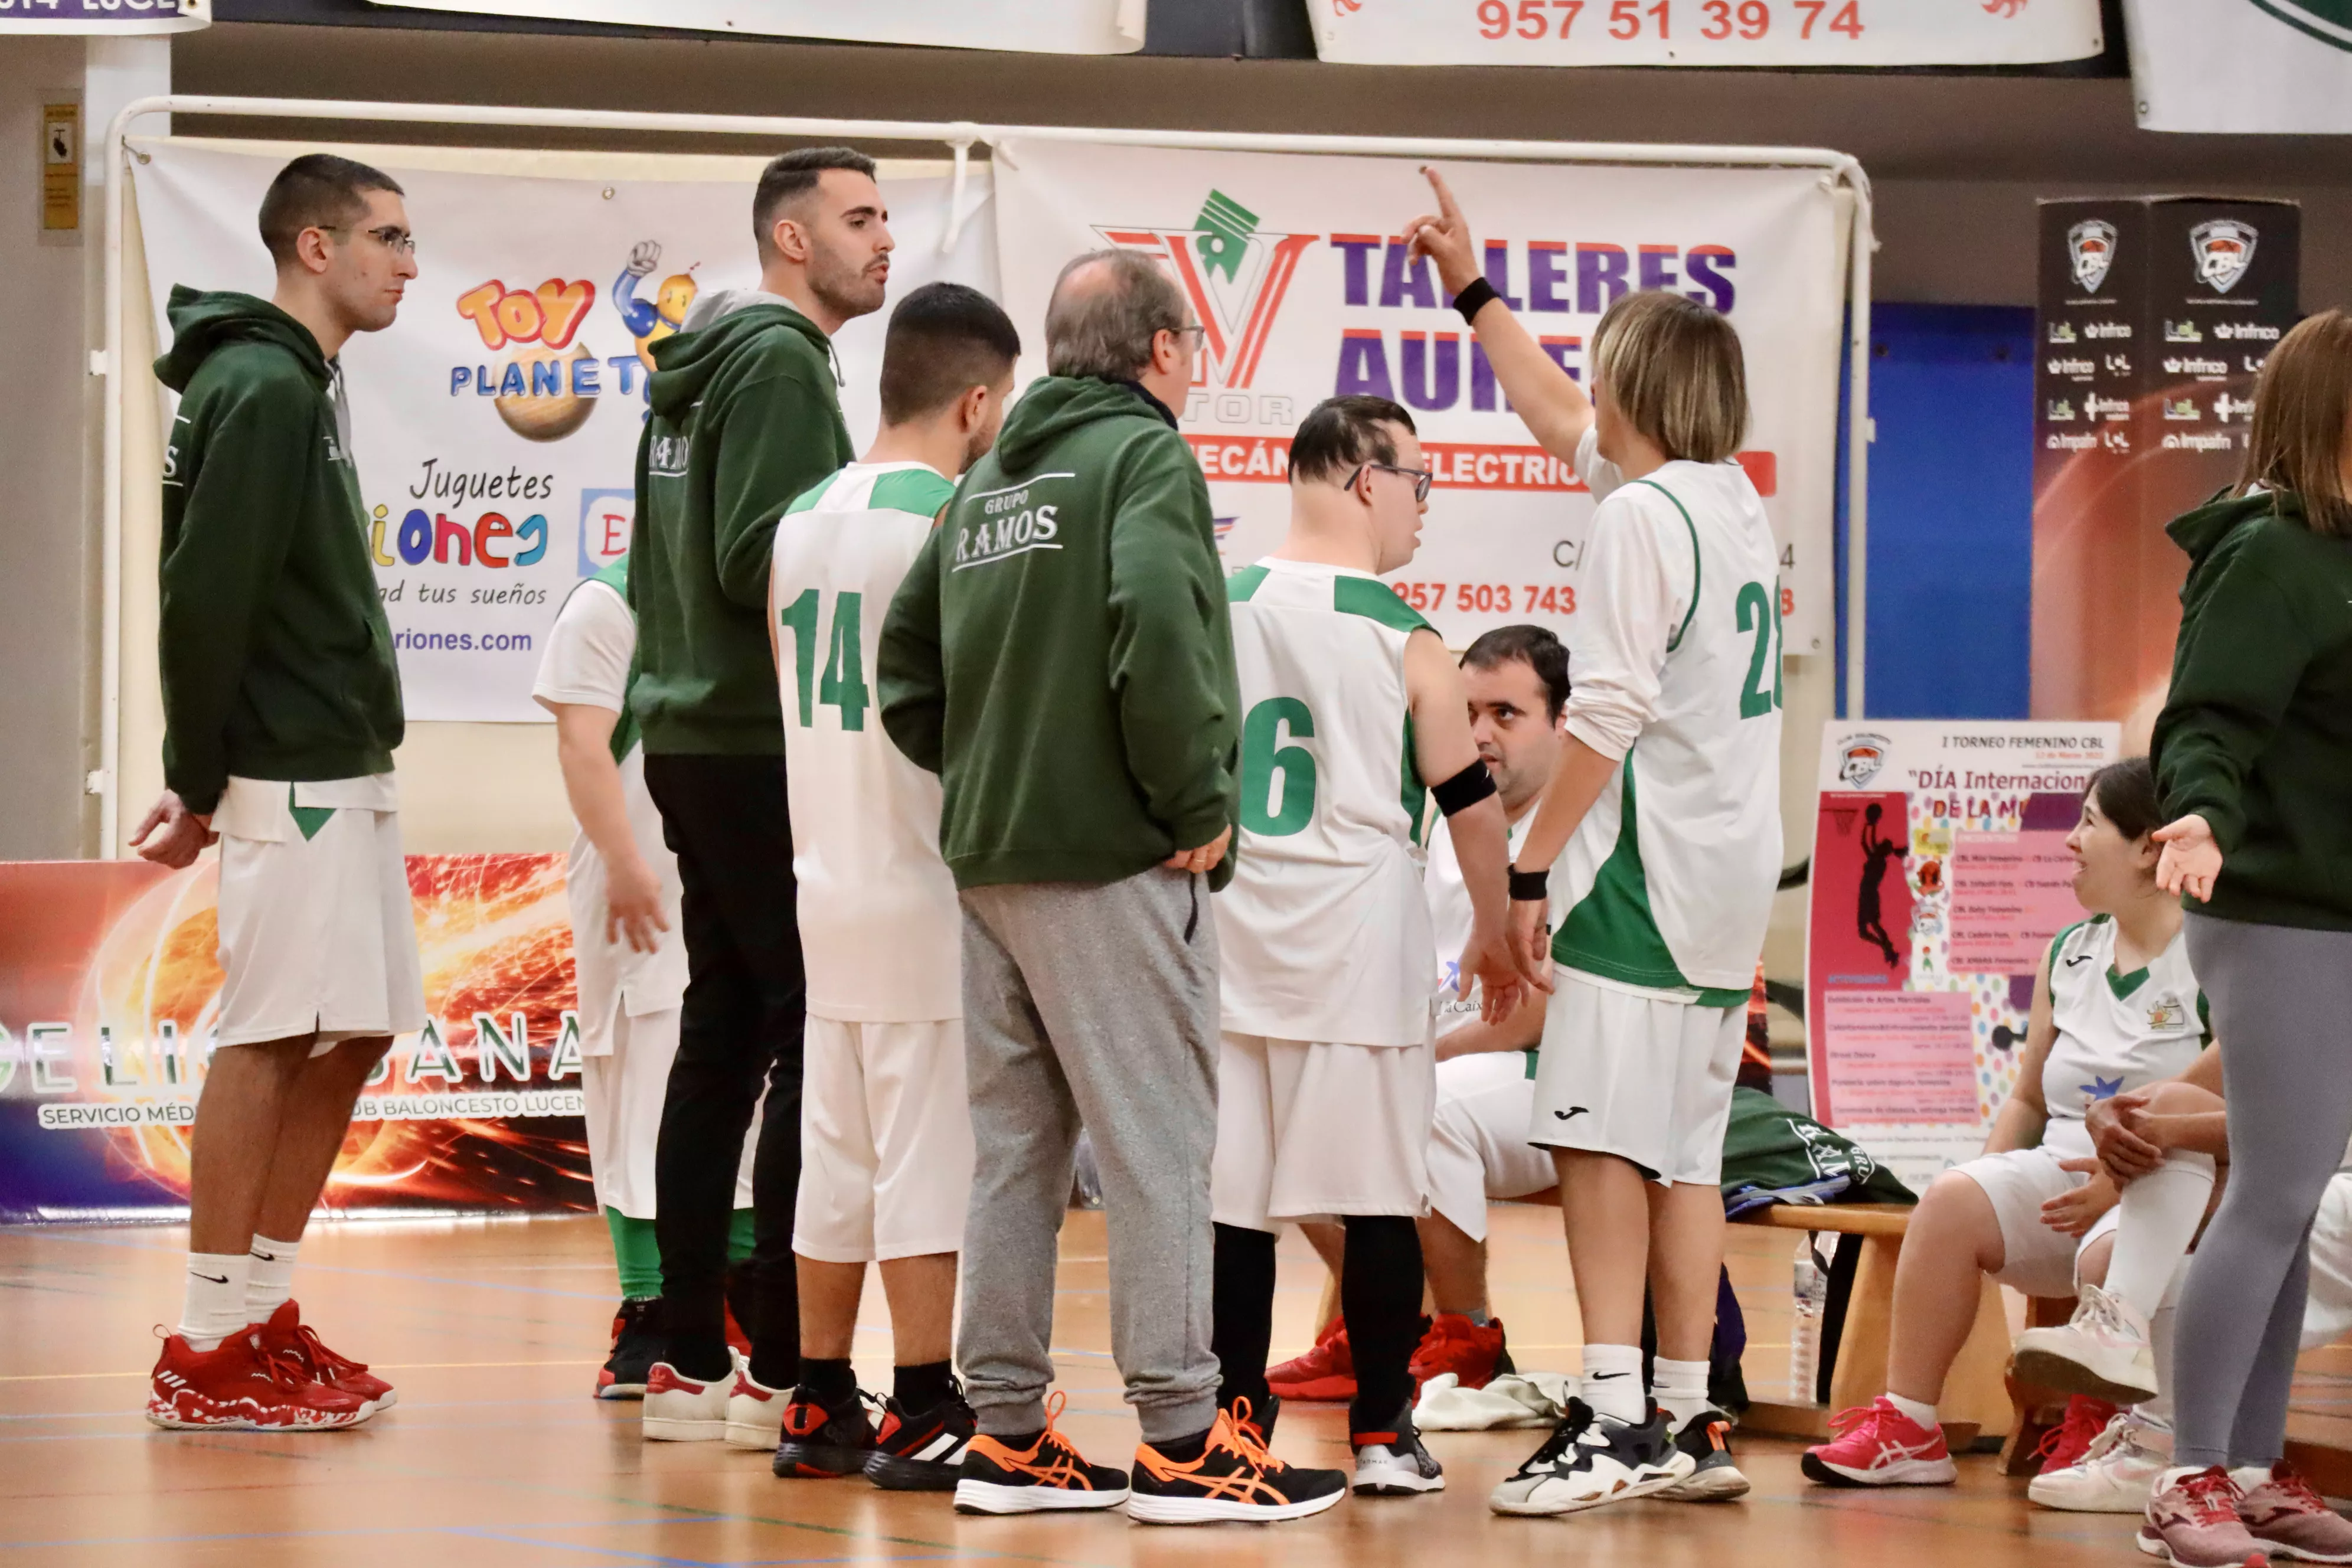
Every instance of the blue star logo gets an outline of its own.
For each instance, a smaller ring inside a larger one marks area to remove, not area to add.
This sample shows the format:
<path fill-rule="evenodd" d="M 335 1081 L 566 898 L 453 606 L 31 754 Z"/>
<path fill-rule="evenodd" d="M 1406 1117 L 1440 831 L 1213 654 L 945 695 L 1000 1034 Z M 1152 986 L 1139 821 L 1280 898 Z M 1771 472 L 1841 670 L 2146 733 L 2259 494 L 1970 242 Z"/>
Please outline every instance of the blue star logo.
<path fill-rule="evenodd" d="M 1454 989 L 1458 995 L 1465 994 L 1462 983 L 1459 960 L 1448 960 L 1444 964 L 1445 973 L 1441 984 L 1441 989 Z"/>
<path fill-rule="evenodd" d="M 2093 1083 L 2077 1086 L 2086 1098 L 2086 1101 L 2091 1102 L 2111 1099 L 2122 1091 L 2124 1080 L 2120 1075 L 2114 1080 L 2098 1078 L 2095 1073 Z"/>

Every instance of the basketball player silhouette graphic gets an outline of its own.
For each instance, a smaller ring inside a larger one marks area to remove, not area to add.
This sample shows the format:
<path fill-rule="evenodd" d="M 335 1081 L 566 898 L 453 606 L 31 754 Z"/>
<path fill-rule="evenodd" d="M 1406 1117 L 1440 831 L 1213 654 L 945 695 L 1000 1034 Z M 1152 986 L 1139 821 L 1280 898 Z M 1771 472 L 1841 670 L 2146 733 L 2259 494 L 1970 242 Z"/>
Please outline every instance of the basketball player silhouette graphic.
<path fill-rule="evenodd" d="M 1874 802 L 1866 807 L 1861 842 L 1865 858 L 1861 872 L 1856 902 L 1857 931 L 1861 937 L 1880 948 L 1889 967 L 1899 965 L 1901 955 L 1886 931 L 1883 921 L 1882 886 L 1890 862 L 1906 855 L 1901 840 L 1888 840 L 1878 833 L 1878 826 L 1883 815 L 1883 805 Z"/>

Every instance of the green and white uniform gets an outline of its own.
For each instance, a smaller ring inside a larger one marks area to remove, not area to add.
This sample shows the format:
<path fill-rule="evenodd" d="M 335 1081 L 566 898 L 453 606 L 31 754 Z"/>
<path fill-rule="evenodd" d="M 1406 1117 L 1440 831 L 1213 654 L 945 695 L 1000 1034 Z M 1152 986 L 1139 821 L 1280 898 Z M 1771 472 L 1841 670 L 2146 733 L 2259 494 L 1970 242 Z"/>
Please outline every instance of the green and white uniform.
<path fill-rule="evenodd" d="M 1268 558 L 1229 579 L 1228 596 L 1243 714 L 1240 820 L 1233 882 L 1214 900 L 1221 964 L 1220 1129 L 1211 1186 L 1217 1222 L 1261 1229 L 1306 1215 L 1423 1213 L 1433 1091 L 1432 999 L 1438 975 L 1417 839 L 1425 795 L 1413 759 L 1403 660 L 1408 637 L 1426 624 L 1375 576 L 1341 568 Z"/>
<path fill-rule="evenodd" d="M 1780 869 L 1780 618 L 1776 546 L 1759 496 L 1739 465 L 1675 461 L 1630 484 L 1600 458 L 1588 430 L 1577 470 L 1599 500 L 1586 557 L 1584 603 L 1572 640 L 1577 679 L 1564 718 L 1570 734 L 1621 765 L 1582 821 L 1554 875 L 1568 910 L 1554 937 L 1553 956 L 1562 973 L 1549 1011 L 1532 1137 L 1538 1142 L 1619 1154 L 1666 1182 L 1715 1183 L 1748 1002 Z"/>
<path fill-rule="evenodd" d="M 876 1261 L 960 1250 L 973 1157 L 961 1024 L 961 916 L 955 883 L 939 848 L 941 781 L 907 760 L 884 731 L 872 683 L 885 614 L 955 487 L 921 462 L 854 463 L 793 501 L 776 529 L 771 585 L 807 998 L 803 1104 L 803 1164 L 795 1216 L 795 1252 L 830 1263 Z"/>

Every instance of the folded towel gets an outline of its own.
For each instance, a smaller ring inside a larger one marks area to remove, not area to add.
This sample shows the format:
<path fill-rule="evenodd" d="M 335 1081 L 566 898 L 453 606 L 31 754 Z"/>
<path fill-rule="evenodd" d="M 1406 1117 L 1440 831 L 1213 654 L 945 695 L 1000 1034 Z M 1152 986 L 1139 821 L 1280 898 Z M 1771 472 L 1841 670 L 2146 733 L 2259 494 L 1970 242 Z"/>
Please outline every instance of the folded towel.
<path fill-rule="evenodd" d="M 1412 1415 L 1417 1427 L 1424 1431 L 1467 1431 L 1549 1426 L 1559 1420 L 1575 1391 L 1575 1380 L 1564 1374 L 1538 1372 L 1499 1375 L 1479 1390 L 1462 1388 L 1457 1374 L 1443 1373 L 1425 1381 Z"/>

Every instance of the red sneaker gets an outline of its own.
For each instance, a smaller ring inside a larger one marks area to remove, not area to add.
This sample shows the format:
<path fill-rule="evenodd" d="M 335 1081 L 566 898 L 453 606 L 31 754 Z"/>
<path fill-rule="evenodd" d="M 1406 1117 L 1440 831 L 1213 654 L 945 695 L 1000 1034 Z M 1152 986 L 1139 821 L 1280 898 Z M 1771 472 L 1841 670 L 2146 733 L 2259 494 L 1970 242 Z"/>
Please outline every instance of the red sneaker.
<path fill-rule="evenodd" d="M 1496 1375 L 1515 1371 L 1507 1352 L 1502 1321 L 1492 1318 L 1484 1328 L 1475 1325 L 1463 1314 L 1441 1313 L 1433 1318 L 1411 1361 L 1411 1372 L 1417 1386 L 1440 1373 L 1454 1373 L 1463 1389 L 1482 1389 Z"/>
<path fill-rule="evenodd" d="M 2042 1462 L 2038 1474 L 2053 1474 L 2079 1463 L 2121 1408 L 2114 1404 L 2080 1394 L 2071 1395 L 2060 1425 L 2044 1434 L 2035 1451 Z"/>
<path fill-rule="evenodd" d="M 362 1402 L 370 1415 L 392 1407 L 397 1401 L 396 1390 L 385 1381 L 370 1373 L 366 1363 L 356 1362 L 325 1346 L 315 1331 L 300 1321 L 298 1304 L 291 1299 L 281 1304 L 258 1331 L 263 1352 L 289 1361 L 312 1381 L 352 1394 Z"/>
<path fill-rule="evenodd" d="M 1800 1463 L 1804 1475 L 1820 1483 L 1835 1486 L 1953 1485 L 1958 1476 L 1940 1426 L 1933 1430 L 1921 1428 L 1882 1396 L 1870 1405 L 1841 1411 L 1831 1422 L 1837 1435 L 1831 1442 L 1808 1448 Z"/>
<path fill-rule="evenodd" d="M 290 1358 L 264 1350 L 260 1328 L 252 1326 L 208 1352 L 195 1352 L 179 1333 L 166 1335 L 152 1375 L 145 1415 L 152 1424 L 170 1429 L 326 1430 L 357 1426 L 373 1412 L 356 1394 L 312 1380 Z"/>
<path fill-rule="evenodd" d="M 1343 1317 L 1334 1317 L 1307 1352 L 1267 1370 L 1266 1376 L 1269 1391 L 1284 1399 L 1309 1402 L 1347 1402 L 1355 1399 L 1358 1386 Z"/>

